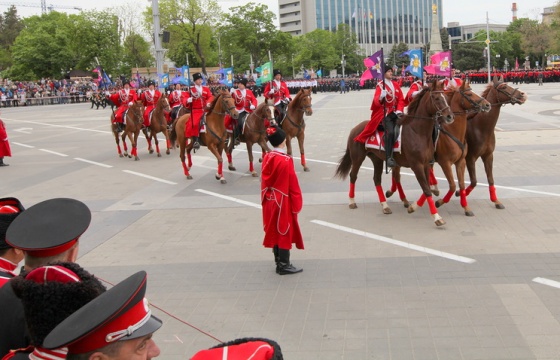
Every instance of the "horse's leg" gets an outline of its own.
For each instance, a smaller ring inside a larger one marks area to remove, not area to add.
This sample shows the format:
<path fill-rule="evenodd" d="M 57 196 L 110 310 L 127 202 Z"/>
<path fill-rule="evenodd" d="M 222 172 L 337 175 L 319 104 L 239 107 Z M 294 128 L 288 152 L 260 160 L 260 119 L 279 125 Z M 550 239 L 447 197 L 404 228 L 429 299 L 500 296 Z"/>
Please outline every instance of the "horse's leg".
<path fill-rule="evenodd" d="M 447 180 L 449 186 L 449 190 L 443 198 L 436 201 L 435 204 L 438 208 L 444 204 L 448 203 L 456 190 L 456 186 L 451 162 L 448 160 L 443 160 L 439 159 L 438 162 Z M 430 169 L 431 172 L 434 169 Z"/>
<path fill-rule="evenodd" d="M 373 180 L 378 197 L 380 203 L 382 207 L 383 214 L 392 214 L 392 209 L 388 206 L 386 198 L 383 190 L 382 183 L 383 164 L 383 160 L 376 156 L 370 156 L 373 164 L 374 168 Z"/>
<path fill-rule="evenodd" d="M 157 133 L 154 129 L 152 132 L 151 130 L 151 135 L 149 136 L 153 137 L 156 149 L 157 156 L 160 157 L 161 157 L 161 155 L 159 147 L 159 142 L 157 137 Z"/>
<path fill-rule="evenodd" d="M 113 124 L 112 126 L 112 131 L 115 138 L 116 143 L 117 147 L 117 149 L 119 156 L 120 157 L 122 158 L 123 156 L 120 144 L 119 137 L 118 133 L 116 131 L 113 127 Z"/>
<path fill-rule="evenodd" d="M 445 224 L 445 222 L 442 217 L 438 214 L 437 209 L 433 200 L 428 180 L 429 178 L 429 165 L 419 164 L 414 164 L 411 167 L 416 176 L 417 180 L 421 187 L 423 192 L 419 199 L 415 202 L 410 205 L 408 209 L 408 213 L 413 213 L 419 207 L 423 206 L 424 202 L 427 201 L 429 205 L 430 211 L 436 225 L 437 226 L 441 226 Z"/>
<path fill-rule="evenodd" d="M 228 139 L 228 144 L 226 150 L 226 154 L 228 161 L 228 169 L 231 171 L 236 171 L 236 169 L 233 164 L 232 156 L 232 152 L 234 147 L 234 137 L 233 133 L 227 133 Z"/>
<path fill-rule="evenodd" d="M 187 156 L 187 163 L 188 169 L 191 169 L 193 165 L 192 161 L 191 150 L 193 149 L 194 141 L 194 140 L 190 138 L 186 138 L 184 142 L 186 148 Z"/>
<path fill-rule="evenodd" d="M 307 167 L 306 163 L 304 147 L 304 142 L 305 134 L 303 130 L 297 136 L 301 159 L 301 164 L 303 167 L 305 172 L 309 172 L 311 170 Z"/>
<path fill-rule="evenodd" d="M 398 166 L 393 168 L 392 172 L 392 176 L 391 178 L 392 182 L 391 189 L 387 191 L 386 192 L 385 194 L 387 198 L 391 197 L 394 193 L 398 191 L 400 200 L 402 201 L 405 208 L 408 208 L 410 204 L 408 200 L 407 199 L 401 184 L 400 179 L 401 179 L 400 172 L 401 167 L 399 166 Z"/>
<path fill-rule="evenodd" d="M 131 158 L 131 155 L 128 154 L 128 149 L 126 141 L 127 134 L 126 130 L 122 133 L 121 139 L 123 143 L 124 152 L 124 156 L 127 157 Z"/>
<path fill-rule="evenodd" d="M 185 160 L 186 160 L 185 156 L 186 150 L 187 152 L 186 147 L 185 140 L 183 139 L 177 139 L 181 141 L 179 141 L 180 155 L 181 163 L 183 168 L 184 174 L 187 178 L 189 180 L 193 179 L 189 172 L 189 169 L 186 164 Z"/>
<path fill-rule="evenodd" d="M 259 144 L 261 148 L 261 155 L 259 159 L 259 163 L 262 163 L 264 155 L 269 152 L 271 151 L 268 147 L 268 146 L 264 137 L 260 137 L 258 141 Z"/>
<path fill-rule="evenodd" d="M 458 181 L 459 187 L 460 203 L 464 210 L 466 216 L 474 216 L 474 214 L 468 205 L 466 193 L 465 188 L 465 174 L 466 162 L 464 158 L 458 161 L 455 165 Z"/>
<path fill-rule="evenodd" d="M 169 155 L 170 153 L 171 148 L 171 144 L 169 132 L 166 125 L 164 124 L 162 128 L 163 129 L 162 132 L 164 134 L 166 141 L 166 154 Z"/>
<path fill-rule="evenodd" d="M 246 145 L 248 154 L 249 164 L 249 170 L 252 176 L 254 177 L 258 177 L 258 173 L 254 170 L 254 163 L 253 165 L 254 159 L 252 150 L 253 144 L 250 139 L 246 139 Z"/>
<path fill-rule="evenodd" d="M 153 135 L 151 132 L 150 135 L 148 135 L 147 130 L 147 128 L 142 128 L 141 132 L 142 131 L 146 139 L 148 146 L 149 155 L 150 153 L 151 155 L 154 151 L 152 147 L 151 139 Z"/>
<path fill-rule="evenodd" d="M 140 131 L 141 130 L 138 130 L 134 132 L 133 137 L 132 150 L 132 154 L 134 157 L 135 161 L 138 161 L 139 159 L 137 152 L 137 142 Z"/>
<path fill-rule="evenodd" d="M 433 166 L 432 164 L 430 168 L 429 181 L 431 191 L 434 196 L 439 196 L 440 192 L 438 188 L 438 183 L 434 173 Z"/>
<path fill-rule="evenodd" d="M 495 205 L 496 209 L 505 209 L 505 206 L 498 200 L 494 183 L 493 172 L 493 153 L 491 152 L 487 155 L 482 157 L 482 159 L 487 177 L 489 188 L 490 199 Z"/>
<path fill-rule="evenodd" d="M 349 175 L 350 180 L 349 191 L 349 209 L 356 209 L 357 205 L 355 201 L 355 184 L 357 180 L 357 176 L 361 166 L 366 156 L 365 149 L 357 148 L 353 143 L 349 149 L 349 155 L 351 163 L 351 169 Z"/>
<path fill-rule="evenodd" d="M 217 170 L 217 172 L 215 176 L 216 180 L 219 180 L 222 184 L 226 184 L 227 182 L 224 176 L 223 175 L 223 158 L 221 153 L 223 149 L 217 144 L 211 143 L 207 143 L 208 148 L 216 158 L 218 163 Z"/>
<path fill-rule="evenodd" d="M 469 174 L 470 183 L 468 187 L 466 188 L 465 193 L 466 191 L 466 196 L 470 196 L 469 195 L 476 186 L 477 184 L 476 167 L 476 163 L 477 157 L 473 156 L 469 156 L 469 153 L 467 152 L 466 160 L 466 164 L 467 170 Z M 457 197 L 461 194 L 456 194 Z"/>
<path fill-rule="evenodd" d="M 292 156 L 292 152 L 291 137 L 287 132 L 286 135 L 286 139 L 287 155 Z"/>

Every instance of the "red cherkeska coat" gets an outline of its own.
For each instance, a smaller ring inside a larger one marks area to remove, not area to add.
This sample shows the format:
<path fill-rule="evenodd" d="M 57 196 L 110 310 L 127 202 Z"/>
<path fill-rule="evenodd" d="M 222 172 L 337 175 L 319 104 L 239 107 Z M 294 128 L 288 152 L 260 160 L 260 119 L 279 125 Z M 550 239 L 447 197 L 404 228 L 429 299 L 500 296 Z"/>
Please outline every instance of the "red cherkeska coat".
<path fill-rule="evenodd" d="M 177 106 L 183 105 L 188 95 L 188 92 L 180 90 L 175 90 L 168 95 L 168 100 L 171 108 L 173 108 Z"/>
<path fill-rule="evenodd" d="M 397 82 L 393 80 L 391 80 L 394 89 L 394 93 L 386 83 L 384 88 L 382 80 L 377 84 L 372 103 L 370 108 L 372 111 L 370 120 L 362 132 L 354 139 L 355 141 L 365 143 L 369 137 L 371 137 L 383 119 L 384 115 L 386 115 L 396 111 L 403 111 L 405 103 L 404 96 Z M 383 89 L 387 91 L 386 97 L 382 100 L 380 100 L 380 96 Z"/>
<path fill-rule="evenodd" d="M 149 127 L 150 123 L 150 114 L 157 104 L 162 95 L 159 90 L 154 90 L 153 93 L 149 90 L 147 90 L 142 93 L 140 98 L 145 108 L 144 115 L 143 114 L 144 122 L 144 126 Z"/>
<path fill-rule="evenodd" d="M 248 114 L 252 113 L 254 110 L 250 109 L 252 105 L 255 109 L 257 106 L 257 100 L 253 92 L 249 89 L 244 89 L 245 91 L 238 89 L 232 89 L 231 93 L 235 103 L 236 109 L 241 116 L 242 111 Z M 228 132 L 233 132 L 234 123 L 233 118 L 228 114 L 225 115 L 224 121 L 226 128 Z"/>
<path fill-rule="evenodd" d="M 299 249 L 304 249 L 303 239 L 297 219 L 297 214 L 301 211 L 303 204 L 303 200 L 301 191 L 295 170 L 293 160 L 290 156 L 281 152 L 274 150 L 264 156 L 262 165 L 261 194 L 261 199 L 263 219 L 263 227 L 265 234 L 263 244 L 266 247 L 271 248 L 277 246 L 281 249 L 291 249 L 293 244 Z"/>
<path fill-rule="evenodd" d="M 281 101 L 287 98 L 291 100 L 290 93 L 286 83 L 284 81 L 280 81 L 272 80 L 266 84 L 264 91 L 265 98 L 274 100 L 274 105 L 278 105 Z M 274 88 L 274 93 L 270 95 L 270 91 Z"/>
<path fill-rule="evenodd" d="M 418 81 L 413 82 L 410 87 L 408 92 L 407 93 L 405 99 L 405 106 L 408 106 L 412 101 L 415 95 L 413 94 L 415 93 L 422 90 L 423 86 L 421 80 L 416 80 Z"/>
<path fill-rule="evenodd" d="M 186 124 L 185 133 L 185 137 L 198 137 L 199 135 L 200 122 L 204 114 L 207 109 L 207 105 L 211 103 L 214 99 L 214 98 L 209 88 L 205 86 L 200 87 L 201 91 L 197 90 L 197 86 L 192 86 L 188 92 L 183 105 L 191 110 L 191 121 Z M 188 102 L 188 98 L 192 98 L 192 102 Z"/>
<path fill-rule="evenodd" d="M 7 133 L 3 122 L 4 121 L 0 120 L 0 158 L 5 157 L 11 157 L 11 149 L 9 144 L 8 139 Z"/>
<path fill-rule="evenodd" d="M 138 97 L 136 91 L 133 89 L 129 89 L 128 94 L 125 89 L 122 89 L 117 92 L 110 95 L 109 99 L 118 107 L 115 113 L 115 122 L 123 122 L 123 116 L 124 112 L 128 109 L 128 104 L 131 102 L 137 101 Z"/>

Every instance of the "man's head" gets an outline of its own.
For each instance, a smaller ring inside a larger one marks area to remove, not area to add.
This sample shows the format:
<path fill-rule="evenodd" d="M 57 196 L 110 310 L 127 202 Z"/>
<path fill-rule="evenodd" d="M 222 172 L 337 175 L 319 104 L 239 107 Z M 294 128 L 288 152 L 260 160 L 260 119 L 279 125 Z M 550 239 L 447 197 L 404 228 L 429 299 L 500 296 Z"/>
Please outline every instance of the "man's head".
<path fill-rule="evenodd" d="M 174 85 L 176 91 L 177 90 L 181 90 L 181 85 L 182 84 L 178 83 Z"/>
<path fill-rule="evenodd" d="M 17 198 L 9 197 L 0 199 L 0 257 L 4 257 L 8 260 L 16 264 L 20 262 L 23 258 L 23 251 L 14 248 L 6 242 L 6 232 L 11 223 L 25 210 L 20 201 Z"/>
<path fill-rule="evenodd" d="M 387 64 L 385 64 L 384 67 L 384 72 L 385 70 L 384 77 L 384 78 L 388 80 L 392 80 L 393 76 L 393 69 Z"/>
<path fill-rule="evenodd" d="M 56 261 L 75 261 L 78 254 L 78 242 L 79 238 L 89 226 L 91 221 L 91 212 L 85 204 L 75 199 L 63 198 L 56 198 L 41 202 L 32 206 L 22 213 L 12 222 L 6 234 L 6 242 L 13 247 L 23 250 L 25 254 L 25 265 L 28 270 Z"/>
<path fill-rule="evenodd" d="M 197 72 L 193 74 L 193 81 L 196 85 L 200 86 L 201 85 L 203 81 L 203 77 L 202 74 Z"/>
<path fill-rule="evenodd" d="M 125 80 L 123 83 L 123 84 L 124 89 L 128 89 L 126 90 L 130 89 L 130 82 L 129 80 Z"/>
<path fill-rule="evenodd" d="M 273 72 L 274 79 L 280 81 L 282 78 L 282 74 L 280 70 L 279 69 L 275 69 Z"/>
<path fill-rule="evenodd" d="M 248 80 L 244 78 L 240 79 L 239 78 L 238 87 L 240 89 L 245 89 L 248 82 Z"/>
<path fill-rule="evenodd" d="M 75 263 L 67 262 L 61 262 L 37 268 L 13 279 L 10 283 L 16 295 L 21 299 L 24 309 L 25 317 L 31 340 L 31 344 L 35 346 L 41 346 L 46 336 L 63 320 L 106 290 L 98 279 Z"/>
<path fill-rule="evenodd" d="M 155 88 L 155 82 L 152 80 L 148 81 L 148 85 L 147 83 L 149 89 L 152 90 L 156 89 Z"/>
<path fill-rule="evenodd" d="M 121 282 L 84 306 L 59 324 L 44 340 L 43 345 L 46 349 L 68 348 L 68 354 L 67 359 L 110 360 L 149 359 L 159 356 L 159 348 L 152 339 L 152 334 L 162 326 L 162 321 L 152 315 L 148 302 L 144 297 L 146 291 L 147 277 L 145 271 L 140 271 Z"/>

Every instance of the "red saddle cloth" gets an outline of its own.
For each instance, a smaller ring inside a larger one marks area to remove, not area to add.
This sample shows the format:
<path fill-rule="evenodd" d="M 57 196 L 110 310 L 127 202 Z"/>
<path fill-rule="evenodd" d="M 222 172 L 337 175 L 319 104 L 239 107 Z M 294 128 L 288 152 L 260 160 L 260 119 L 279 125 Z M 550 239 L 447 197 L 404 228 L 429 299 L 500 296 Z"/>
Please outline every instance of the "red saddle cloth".
<path fill-rule="evenodd" d="M 265 339 L 240 339 L 218 345 L 218 346 L 210 349 L 197 352 L 191 359 L 192 360 L 269 360 L 282 360 L 283 358 L 279 345 L 273 341 Z"/>
<path fill-rule="evenodd" d="M 385 150 L 384 143 L 383 134 L 384 136 L 384 131 L 376 130 L 374 134 L 370 137 L 367 140 L 365 146 L 366 148 L 370 148 L 380 150 Z M 396 152 L 400 153 L 401 151 L 401 132 L 399 132 L 399 135 L 393 147 L 393 151 Z"/>

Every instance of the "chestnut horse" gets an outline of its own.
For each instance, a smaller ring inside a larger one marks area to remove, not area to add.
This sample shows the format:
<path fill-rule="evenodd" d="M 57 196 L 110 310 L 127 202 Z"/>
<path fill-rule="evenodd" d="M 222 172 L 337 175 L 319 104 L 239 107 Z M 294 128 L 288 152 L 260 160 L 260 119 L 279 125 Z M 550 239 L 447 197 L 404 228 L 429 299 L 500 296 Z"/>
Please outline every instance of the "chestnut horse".
<path fill-rule="evenodd" d="M 496 144 L 495 129 L 500 113 L 501 107 L 506 104 L 523 104 L 527 99 L 527 95 L 516 88 L 513 88 L 503 81 L 503 76 L 499 79 L 494 77 L 493 81 L 486 88 L 482 95 L 491 105 L 491 110 L 487 113 L 478 113 L 468 120 L 466 140 L 467 138 L 468 150 L 466 157 L 466 164 L 470 179 L 470 184 L 466 190 L 467 197 L 477 184 L 476 171 L 476 160 L 482 157 L 489 187 L 490 200 L 494 203 L 497 209 L 505 209 L 504 205 L 497 198 L 494 184 L 493 171 L 493 154 Z"/>
<path fill-rule="evenodd" d="M 449 201 L 457 188 L 453 174 L 452 166 L 455 165 L 461 199 L 461 204 L 466 216 L 475 216 L 468 206 L 465 189 L 465 168 L 466 164 L 465 157 L 467 153 L 466 135 L 467 127 L 467 115 L 471 113 L 488 112 L 491 107 L 490 103 L 472 91 L 469 84 L 465 81 L 459 88 L 452 87 L 450 90 L 445 92 L 446 98 L 453 112 L 455 120 L 452 124 L 442 124 L 438 129 L 438 139 L 436 144 L 435 159 L 443 170 L 449 185 L 449 190 L 443 199 L 436 200 L 435 204 L 438 208 Z M 409 205 L 400 182 L 400 168 L 393 169 L 392 178 L 393 181 L 391 189 L 386 192 L 386 196 L 389 197 L 397 190 L 401 199 L 407 208 Z M 433 169 L 431 169 L 430 175 L 432 179 L 436 179 L 433 175 Z"/>
<path fill-rule="evenodd" d="M 254 112 L 247 115 L 244 127 L 239 137 L 239 142 L 245 142 L 246 144 L 249 160 L 249 170 L 253 177 L 258 177 L 258 173 L 254 170 L 253 159 L 253 154 L 252 150 L 253 144 L 259 144 L 262 150 L 262 156 L 266 153 L 270 151 L 267 144 L 266 131 L 267 122 L 273 119 L 271 108 L 266 101 L 257 106 Z M 232 157 L 232 153 L 234 145 L 234 134 L 230 132 L 226 150 L 226 154 L 228 159 L 228 169 L 235 172 L 236 168 L 233 166 Z M 262 157 L 258 160 L 262 163 Z"/>
<path fill-rule="evenodd" d="M 117 124 L 113 122 L 115 114 L 113 113 L 110 118 L 111 124 L 111 129 L 116 141 L 119 157 L 128 156 L 130 159 L 133 155 L 136 161 L 139 160 L 137 152 L 137 140 L 143 124 L 143 119 L 144 107 L 141 101 L 135 101 L 123 115 L 125 124 L 124 125 L 125 127 L 121 137 L 124 149 L 124 155 L 120 148 L 119 135 Z M 131 143 L 132 149 L 129 156 L 126 141 L 126 137 L 128 137 Z"/>
<path fill-rule="evenodd" d="M 157 136 L 157 134 L 161 132 L 165 136 L 167 149 L 165 154 L 169 155 L 171 147 L 169 137 L 169 132 L 167 126 L 166 114 L 165 113 L 170 111 L 170 106 L 168 100 L 164 95 L 158 101 L 151 115 L 150 124 L 149 128 L 143 128 L 142 130 L 146 138 L 148 145 L 148 150 L 151 155 L 154 151 L 152 147 L 152 139 L 154 140 L 156 149 L 157 156 L 161 157 L 159 146 L 159 142 Z"/>
<path fill-rule="evenodd" d="M 218 163 L 218 170 L 215 176 L 222 184 L 226 183 L 222 170 L 223 162 L 222 153 L 225 147 L 227 136 L 224 120 L 225 114 L 228 113 L 236 120 L 238 116 L 234 101 L 227 87 L 221 87 L 217 92 L 214 99 L 209 108 L 206 116 L 205 125 L 205 132 L 200 133 L 201 144 L 206 146 L 216 158 Z M 191 151 L 194 143 L 185 137 L 185 129 L 187 125 L 191 121 L 191 114 L 189 112 L 175 120 L 170 138 L 172 147 L 180 146 L 180 157 L 184 173 L 187 179 L 193 179 L 188 170 L 192 167 Z M 185 161 L 185 153 L 188 160 L 188 167 Z"/>
<path fill-rule="evenodd" d="M 409 167 L 414 171 L 416 178 L 422 189 L 423 193 L 417 204 L 421 206 L 427 199 L 435 224 L 439 226 L 446 224 L 438 213 L 433 200 L 428 181 L 430 166 L 430 161 L 433 157 L 434 147 L 432 135 L 435 124 L 442 121 L 449 124 L 453 122 L 454 116 L 443 94 L 442 85 L 435 82 L 429 88 L 425 88 L 414 99 L 408 107 L 409 113 L 399 120 L 401 126 L 401 152 L 393 155 L 399 165 Z M 367 155 L 374 165 L 374 182 L 384 214 L 390 214 L 391 210 L 387 204 L 381 183 L 381 179 L 385 157 L 385 151 L 367 148 L 361 143 L 353 141 L 355 137 L 364 129 L 368 121 L 363 121 L 352 129 L 348 138 L 346 151 L 336 170 L 335 176 L 344 179 L 350 173 L 349 207 L 353 209 L 357 208 L 355 201 L 355 184 L 360 167 Z M 414 206 L 408 208 L 409 213 L 414 212 Z"/>
<path fill-rule="evenodd" d="M 302 88 L 297 94 L 293 100 L 293 101 L 288 104 L 286 114 L 281 125 L 286 134 L 287 155 L 292 155 L 292 151 L 291 138 L 297 138 L 300 151 L 301 160 L 301 164 L 306 172 L 309 171 L 306 162 L 304 153 L 305 123 L 303 116 L 311 116 L 313 112 L 312 105 L 311 88 Z"/>

